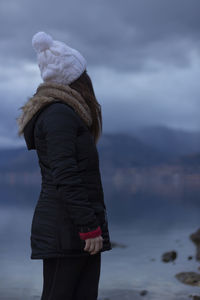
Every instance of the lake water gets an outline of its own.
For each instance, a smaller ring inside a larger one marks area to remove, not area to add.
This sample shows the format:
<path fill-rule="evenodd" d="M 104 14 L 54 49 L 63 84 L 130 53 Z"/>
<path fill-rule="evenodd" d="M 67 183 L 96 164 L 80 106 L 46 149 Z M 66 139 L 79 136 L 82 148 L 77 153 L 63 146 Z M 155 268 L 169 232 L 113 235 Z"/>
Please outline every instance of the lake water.
<path fill-rule="evenodd" d="M 127 246 L 126 248 L 114 248 L 110 251 L 102 252 L 102 258 L 101 273 L 99 285 L 99 296 L 110 294 L 114 294 L 117 290 L 118 296 L 121 290 L 124 294 L 129 290 L 137 294 L 144 289 L 148 291 L 145 299 L 164 299 L 168 300 L 175 299 L 188 299 L 188 294 L 200 294 L 200 287 L 193 287 L 185 285 L 175 278 L 176 273 L 184 271 L 193 271 L 198 272 L 199 263 L 195 259 L 189 260 L 186 258 L 190 255 L 195 256 L 195 246 L 189 239 L 189 234 L 197 230 L 200 224 L 199 211 L 196 206 L 191 205 L 191 209 L 181 210 L 180 214 L 177 205 L 177 217 L 172 220 L 169 214 L 164 214 L 160 218 L 156 218 L 156 211 L 151 211 L 143 217 L 135 219 L 130 222 L 119 223 L 110 221 L 110 235 L 113 242 L 121 243 Z M 0 267 L 1 271 L 0 276 L 0 299 L 5 300 L 19 300 L 40 299 L 42 288 L 42 260 L 30 260 L 30 230 L 33 211 L 33 207 L 23 206 L 18 207 L 2 205 L 0 209 Z M 165 263 L 161 262 L 161 256 L 165 251 L 177 250 L 178 256 L 175 262 Z M 117 298 L 117 293 L 115 297 L 111 295 L 109 299 L 133 299 L 133 296 L 120 296 Z"/>
<path fill-rule="evenodd" d="M 110 223 L 110 234 L 113 242 L 119 242 L 128 246 L 125 248 L 114 248 L 110 251 L 102 253 L 102 264 L 100 282 L 100 290 L 131 289 L 138 291 L 145 289 L 157 299 L 166 299 L 170 300 L 176 295 L 183 295 L 187 296 L 195 291 L 197 294 L 200 288 L 187 286 L 179 282 L 174 276 L 177 272 L 186 271 L 197 271 L 198 265 L 195 259 L 187 260 L 187 256 L 195 254 L 195 248 L 193 244 L 189 239 L 189 234 L 195 231 L 199 225 L 199 221 L 194 214 L 189 223 L 179 219 L 175 227 L 169 226 L 169 230 L 163 230 L 163 224 L 142 220 L 139 222 L 133 222 L 125 226 Z M 29 234 L 32 215 L 32 209 L 28 208 L 18 208 L 1 206 L 0 219 L 0 240 L 1 244 L 0 259 L 1 272 L 0 277 L 0 299 L 40 299 L 37 297 L 41 294 L 42 284 L 42 260 L 33 260 L 29 259 L 30 253 Z M 174 263 L 165 263 L 161 262 L 161 256 L 164 251 L 176 250 L 178 253 L 178 257 Z"/>

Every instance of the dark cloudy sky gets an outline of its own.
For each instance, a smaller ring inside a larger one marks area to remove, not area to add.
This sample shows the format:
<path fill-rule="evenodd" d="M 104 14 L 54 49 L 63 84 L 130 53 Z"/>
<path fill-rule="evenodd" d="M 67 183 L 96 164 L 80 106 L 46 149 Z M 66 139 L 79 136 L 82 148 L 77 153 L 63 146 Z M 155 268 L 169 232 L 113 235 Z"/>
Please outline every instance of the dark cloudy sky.
<path fill-rule="evenodd" d="M 200 20 L 199 16 L 200 6 L 200 0 L 88 0 L 58 1 L 36 0 L 32 1 L 24 0 L 0 0 L 0 65 L 1 69 L 0 74 L 1 107 L 0 112 L 0 146 L 18 144 L 24 144 L 23 140 L 17 137 L 16 118 L 20 111 L 18 109 L 34 92 L 38 84 L 42 82 L 34 50 L 31 43 L 32 37 L 37 31 L 44 31 L 51 35 L 56 40 L 60 40 L 80 51 L 87 60 L 88 72 L 92 79 L 97 98 L 102 107 L 103 115 L 103 128 L 104 132 L 126 131 L 141 125 L 162 125 L 187 130 L 200 130 Z"/>

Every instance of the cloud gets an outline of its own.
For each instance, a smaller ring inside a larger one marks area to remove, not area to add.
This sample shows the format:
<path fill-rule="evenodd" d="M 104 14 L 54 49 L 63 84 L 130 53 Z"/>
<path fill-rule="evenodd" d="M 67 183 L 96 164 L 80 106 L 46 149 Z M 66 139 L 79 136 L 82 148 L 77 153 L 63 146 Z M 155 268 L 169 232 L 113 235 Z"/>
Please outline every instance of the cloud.
<path fill-rule="evenodd" d="M 190 59 L 190 67 L 186 68 L 180 68 L 175 65 L 167 65 L 163 67 L 163 65 L 152 62 L 152 69 L 149 61 L 149 71 L 137 73 L 133 72 L 117 72 L 104 69 L 96 70 L 92 70 L 92 75 L 96 89 L 96 95 L 102 105 L 104 116 L 104 126 L 107 131 L 130 131 L 136 127 L 141 126 L 156 125 L 160 124 L 175 128 L 181 128 L 187 130 L 199 130 L 200 126 L 199 115 L 200 108 L 199 97 L 200 59 L 199 55 L 192 53 Z"/>
<path fill-rule="evenodd" d="M 14 120 L 17 114 L 17 107 L 23 104 L 34 91 L 37 85 L 41 81 L 35 53 L 31 44 L 32 36 L 38 31 L 42 30 L 52 35 L 54 39 L 60 40 L 77 49 L 85 56 L 88 62 L 88 72 L 91 76 L 98 97 L 103 106 L 105 131 L 131 130 L 131 126 L 160 123 L 170 126 L 181 127 L 187 129 L 199 129 L 199 99 L 200 90 L 198 86 L 199 70 L 199 33 L 200 21 L 198 13 L 200 9 L 200 0 L 181 0 L 181 5 L 179 0 L 147 0 L 105 1 L 83 0 L 67 1 L 61 0 L 54 2 L 36 0 L 31 2 L 24 0 L 2 0 L 0 4 L 0 35 L 1 39 L 0 56 L 1 71 L 0 76 L 0 89 L 2 101 L 0 114 L 1 134 L 8 132 L 12 137 L 17 135 Z"/>
<path fill-rule="evenodd" d="M 146 59 L 152 56 L 160 60 L 170 60 L 174 63 L 180 60 L 187 60 L 186 54 L 190 47 L 199 47 L 199 29 L 200 23 L 198 12 L 200 8 L 200 4 L 198 0 L 181 0 L 181 8 L 180 5 L 180 0 L 152 0 L 148 1 L 144 0 L 108 1 L 104 0 L 100 1 L 87 0 L 50 2 L 46 0 L 40 1 L 28 2 L 25 0 L 13 0 L 9 1 L 3 0 L 1 2 L 0 18 L 3 25 L 0 29 L 0 34 L 3 38 L 1 50 L 1 54 L 13 56 L 20 59 L 28 58 L 35 62 L 35 54 L 32 49 L 31 44 L 32 35 L 39 30 L 46 30 L 57 39 L 64 41 L 73 47 L 78 48 L 84 52 L 84 54 L 92 65 L 104 65 L 112 68 L 135 69 L 144 66 Z M 187 47 L 179 47 L 180 43 L 183 39 L 187 41 Z"/>

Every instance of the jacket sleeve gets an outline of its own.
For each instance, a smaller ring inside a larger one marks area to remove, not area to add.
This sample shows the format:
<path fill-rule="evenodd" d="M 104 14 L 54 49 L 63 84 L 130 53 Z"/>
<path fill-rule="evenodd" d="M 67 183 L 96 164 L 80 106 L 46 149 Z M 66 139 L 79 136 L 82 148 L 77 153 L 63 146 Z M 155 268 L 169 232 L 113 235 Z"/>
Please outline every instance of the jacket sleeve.
<path fill-rule="evenodd" d="M 76 137 L 79 124 L 75 112 L 64 104 L 53 104 L 54 107 L 50 107 L 50 109 L 45 112 L 43 120 L 43 127 L 44 137 L 46 142 L 48 162 L 52 173 L 53 179 L 62 198 L 65 206 L 68 211 L 73 222 L 78 227 L 79 233 L 81 239 L 98 236 L 101 234 L 101 229 L 99 225 L 94 211 L 88 199 L 87 191 L 79 174 L 76 157 Z"/>

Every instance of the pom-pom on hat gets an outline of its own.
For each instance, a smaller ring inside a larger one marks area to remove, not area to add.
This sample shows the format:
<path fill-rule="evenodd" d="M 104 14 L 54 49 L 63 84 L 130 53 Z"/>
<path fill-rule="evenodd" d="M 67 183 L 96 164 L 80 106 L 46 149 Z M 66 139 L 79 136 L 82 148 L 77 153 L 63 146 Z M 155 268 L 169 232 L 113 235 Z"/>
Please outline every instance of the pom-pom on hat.
<path fill-rule="evenodd" d="M 37 59 L 40 70 L 41 76 L 44 82 L 54 82 L 64 84 L 69 84 L 78 78 L 84 71 L 86 69 L 87 63 L 84 57 L 77 50 L 67 46 L 64 42 L 53 40 L 53 38 L 49 35 L 44 32 L 38 32 L 33 36 L 32 41 L 32 45 L 37 54 Z"/>

